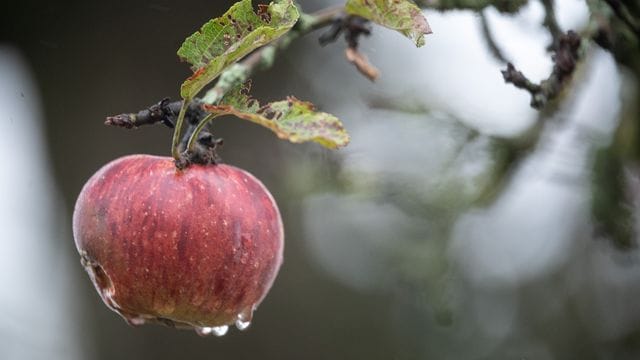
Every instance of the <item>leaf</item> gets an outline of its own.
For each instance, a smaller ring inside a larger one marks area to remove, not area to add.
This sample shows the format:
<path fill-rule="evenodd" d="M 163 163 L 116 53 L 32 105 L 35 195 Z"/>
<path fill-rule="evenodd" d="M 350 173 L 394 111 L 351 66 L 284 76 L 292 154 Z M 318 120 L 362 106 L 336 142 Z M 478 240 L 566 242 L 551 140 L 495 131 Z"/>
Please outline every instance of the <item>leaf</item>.
<path fill-rule="evenodd" d="M 313 141 L 327 148 L 333 149 L 347 145 L 350 139 L 340 120 L 331 114 L 315 111 L 315 107 L 311 103 L 299 100 L 294 97 L 289 97 L 285 100 L 273 102 L 261 106 L 258 101 L 249 96 L 250 82 L 236 87 L 225 95 L 218 105 L 204 105 L 205 110 L 221 115 L 231 114 L 243 119 L 248 120 L 271 129 L 279 138 L 288 140 L 294 143 Z"/>
<path fill-rule="evenodd" d="M 345 7 L 347 13 L 365 18 L 385 27 L 398 31 L 415 42 L 416 46 L 420 47 L 425 44 L 424 35 L 432 33 L 429 25 L 421 10 L 412 1 L 406 0 L 348 0 Z"/>
<path fill-rule="evenodd" d="M 219 76 L 224 69 L 252 51 L 277 39 L 293 27 L 299 17 L 298 11 L 292 0 L 277 0 L 267 5 L 260 5 L 257 14 L 253 9 L 251 0 L 243 0 L 236 3 L 222 16 L 211 20 L 202 26 L 200 30 L 186 39 L 177 53 L 182 60 L 190 63 L 194 74 L 181 85 L 181 96 L 186 99 L 191 99 L 205 86 Z"/>

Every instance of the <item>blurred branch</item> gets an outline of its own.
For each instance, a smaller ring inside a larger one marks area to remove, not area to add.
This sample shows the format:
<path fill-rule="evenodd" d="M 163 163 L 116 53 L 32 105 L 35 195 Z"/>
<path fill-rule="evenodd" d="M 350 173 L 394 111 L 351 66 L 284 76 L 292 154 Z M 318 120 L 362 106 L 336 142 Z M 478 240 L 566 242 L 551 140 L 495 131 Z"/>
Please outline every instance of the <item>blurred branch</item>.
<path fill-rule="evenodd" d="M 520 71 L 518 71 L 512 63 L 508 63 L 507 69 L 502 71 L 505 82 L 510 83 L 519 88 L 528 91 L 532 96 L 531 106 L 537 109 L 543 108 L 548 102 L 556 97 L 570 78 L 580 58 L 579 51 L 582 39 L 577 33 L 570 31 L 559 36 L 556 45 L 554 45 L 555 50 L 552 58 L 554 62 L 554 67 L 549 77 L 538 84 L 532 82 Z"/>
<path fill-rule="evenodd" d="M 554 4 L 554 0 L 541 0 L 543 6 L 545 11 L 545 16 L 543 24 L 548 30 L 552 37 L 555 43 L 559 38 L 563 32 L 558 23 L 555 13 Z"/>
<path fill-rule="evenodd" d="M 446 123 L 465 130 L 463 142 L 452 153 L 452 157 L 447 161 L 448 165 L 442 170 L 446 172 L 450 170 L 456 162 L 460 161 L 462 155 L 473 142 L 487 139 L 494 159 L 494 163 L 487 181 L 483 183 L 477 197 L 472 201 L 478 205 L 487 205 L 497 198 L 501 191 L 508 182 L 509 176 L 517 165 L 530 153 L 535 149 L 542 135 L 547 114 L 543 112 L 538 114 L 538 118 L 531 127 L 518 136 L 508 138 L 485 134 L 470 125 L 452 113 L 446 112 Z M 411 97 L 405 96 L 394 98 L 387 96 L 371 96 L 368 102 L 370 108 L 413 114 L 420 114 L 428 116 L 432 113 L 429 107 L 418 100 L 412 101 Z"/>
<path fill-rule="evenodd" d="M 500 47 L 498 45 L 493 36 L 493 34 L 490 28 L 486 14 L 484 12 L 480 12 L 479 15 L 482 33 L 484 37 L 488 47 L 493 56 L 498 60 L 504 63 L 511 63 L 504 54 Z"/>
<path fill-rule="evenodd" d="M 577 66 L 586 54 L 588 44 L 593 41 L 611 52 L 619 59 L 624 57 L 640 79 L 640 58 L 637 44 L 624 37 L 624 32 L 614 26 L 613 19 L 617 18 L 636 34 L 639 22 L 620 0 L 587 0 L 591 16 L 588 27 L 580 34 L 574 31 L 563 32 L 557 21 L 553 0 L 541 0 L 545 13 L 543 24 L 553 40 L 548 49 L 552 52 L 553 69 L 547 78 L 538 83 L 531 81 L 509 61 L 495 39 L 483 10 L 491 6 L 500 11 L 512 13 L 517 11 L 528 2 L 524 1 L 503 2 L 505 1 L 419 0 L 419 4 L 424 7 L 439 10 L 463 9 L 476 11 L 480 16 L 480 22 L 482 33 L 493 56 L 500 61 L 507 63 L 507 67 L 502 73 L 505 81 L 530 93 L 532 107 L 545 110 L 530 129 L 516 138 L 506 138 L 490 137 L 493 146 L 496 163 L 494 171 L 494 179 L 484 193 L 480 202 L 491 201 L 504 185 L 509 174 L 517 164 L 535 148 L 541 136 L 547 116 L 553 109 L 547 105 L 559 96 L 570 81 Z M 377 99 L 377 106 L 390 108 L 390 102 Z M 404 111 L 418 112 L 424 109 L 411 106 Z"/>
<path fill-rule="evenodd" d="M 596 225 L 596 234 L 604 235 L 610 238 L 616 246 L 622 249 L 628 249 L 637 246 L 634 234 L 633 217 L 631 200 L 636 189 L 631 189 L 630 169 L 626 169 L 625 164 L 612 147 L 608 147 L 599 150 L 596 154 L 594 165 L 592 181 L 593 190 L 592 211 Z M 637 174 L 637 168 L 634 172 Z"/>
<path fill-rule="evenodd" d="M 328 31 L 322 34 L 318 41 L 323 46 L 336 41 L 343 32 L 348 46 L 345 52 L 345 56 L 349 62 L 353 64 L 359 72 L 371 81 L 375 81 L 379 77 L 380 73 L 378 69 L 370 63 L 366 56 L 358 50 L 359 42 L 361 36 L 370 36 L 371 30 L 369 21 L 360 17 L 351 15 L 338 17 Z"/>
<path fill-rule="evenodd" d="M 345 50 L 345 55 L 348 61 L 352 63 L 357 69 L 357 70 L 371 81 L 375 81 L 378 77 L 380 73 L 378 69 L 368 61 L 367 57 L 355 48 L 349 47 Z"/>
<path fill-rule="evenodd" d="M 545 12 L 543 25 L 548 31 L 553 41 L 549 48 L 553 53 L 552 58 L 554 66 L 548 77 L 539 83 L 535 83 L 529 79 L 510 62 L 494 38 L 483 10 L 491 6 L 504 13 L 515 13 L 529 1 L 477 0 L 418 0 L 417 3 L 424 8 L 439 10 L 470 10 L 478 12 L 483 36 L 492 55 L 500 61 L 508 64 L 506 69 L 502 71 L 505 81 L 521 89 L 528 91 L 531 95 L 531 106 L 537 109 L 543 109 L 548 102 L 556 98 L 569 81 L 574 70 L 584 54 L 582 47 L 587 41 L 592 40 L 609 50 L 613 52 L 613 42 L 616 37 L 611 22 L 614 15 L 618 18 L 640 39 L 640 22 L 621 0 L 586 0 L 592 17 L 585 33 L 579 34 L 574 31 L 563 32 L 557 20 L 554 0 L 540 0 Z"/>
<path fill-rule="evenodd" d="M 581 35 L 571 30 L 564 34 L 557 21 L 555 13 L 553 0 L 541 0 L 545 10 L 545 16 L 543 24 L 548 30 L 553 40 L 551 47 L 554 66 L 550 75 L 538 84 L 531 81 L 511 63 L 502 72 L 505 81 L 529 92 L 532 98 L 531 106 L 537 109 L 543 108 L 560 93 L 568 82 L 577 64 L 584 56 L 586 44 L 592 40 L 604 48 L 614 52 L 614 44 L 618 38 L 612 25 L 612 17 L 616 14 L 634 31 L 638 30 L 638 22 L 623 4 L 615 0 L 587 0 L 587 4 L 591 13 L 591 18 L 586 30 Z"/>
<path fill-rule="evenodd" d="M 607 4 L 611 7 L 618 18 L 622 21 L 635 33 L 636 37 L 640 38 L 640 20 L 634 17 L 634 16 L 627 7 L 626 5 L 619 0 L 606 0 Z"/>
<path fill-rule="evenodd" d="M 527 4 L 529 0 L 417 0 L 416 2 L 419 6 L 442 11 L 455 10 L 466 10 L 481 11 L 489 7 L 494 7 L 499 11 L 505 13 L 514 13 L 520 10 L 523 6 Z"/>

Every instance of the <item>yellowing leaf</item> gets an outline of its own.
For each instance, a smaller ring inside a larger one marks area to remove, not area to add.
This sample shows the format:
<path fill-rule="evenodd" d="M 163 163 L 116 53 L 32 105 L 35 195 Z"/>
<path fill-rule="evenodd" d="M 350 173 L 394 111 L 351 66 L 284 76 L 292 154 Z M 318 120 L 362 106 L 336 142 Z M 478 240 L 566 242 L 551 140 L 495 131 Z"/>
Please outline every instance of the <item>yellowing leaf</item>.
<path fill-rule="evenodd" d="M 294 143 L 313 141 L 328 148 L 333 149 L 347 145 L 350 139 L 340 120 L 330 114 L 322 112 L 317 112 L 311 103 L 299 100 L 294 97 L 289 97 L 285 100 L 274 102 L 261 106 L 258 101 L 249 96 L 250 81 L 245 84 L 238 86 L 224 96 L 218 105 L 204 105 L 205 110 L 221 115 L 229 114 L 234 115 L 242 119 L 248 120 L 271 129 L 279 138 L 288 140 Z"/>
<path fill-rule="evenodd" d="M 178 51 L 179 58 L 190 63 L 194 74 L 181 85 L 181 96 L 186 99 L 191 99 L 205 86 L 219 76 L 224 69 L 252 51 L 277 39 L 293 27 L 299 17 L 298 11 L 292 0 L 277 0 L 267 5 L 260 5 L 257 14 L 253 9 L 251 0 L 241 0 L 235 4 L 222 16 L 211 20 L 202 26 L 200 30 L 186 39 Z"/>
<path fill-rule="evenodd" d="M 417 47 L 421 47 L 425 44 L 424 35 L 432 32 L 428 23 L 421 10 L 412 1 L 406 0 L 348 0 L 345 7 L 347 13 L 365 18 L 385 27 L 398 31 L 414 41 Z"/>

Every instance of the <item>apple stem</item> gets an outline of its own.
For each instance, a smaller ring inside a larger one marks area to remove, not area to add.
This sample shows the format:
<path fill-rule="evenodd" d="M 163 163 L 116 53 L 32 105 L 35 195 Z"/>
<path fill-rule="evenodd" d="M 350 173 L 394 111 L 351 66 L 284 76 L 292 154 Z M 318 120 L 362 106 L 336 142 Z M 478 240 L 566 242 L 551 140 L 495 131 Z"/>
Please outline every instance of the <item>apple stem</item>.
<path fill-rule="evenodd" d="M 176 166 L 180 171 L 192 164 L 213 165 L 220 163 L 220 159 L 216 150 L 223 145 L 223 140 L 216 138 L 210 133 L 206 131 L 201 131 L 194 142 L 192 150 L 187 150 L 181 153 L 180 159 L 174 162 Z M 186 143 L 185 139 L 182 143 Z"/>
<path fill-rule="evenodd" d="M 212 120 L 222 115 L 218 113 L 209 113 L 205 118 L 201 120 L 190 135 L 186 147 L 188 152 L 194 152 L 195 150 L 196 144 L 198 137 L 207 124 Z"/>
<path fill-rule="evenodd" d="M 215 113 L 210 113 L 202 119 L 202 116 L 190 118 L 187 122 L 185 131 L 183 131 L 182 138 L 178 146 L 180 154 L 179 158 L 174 161 L 178 169 L 183 169 L 192 164 L 210 165 L 219 163 L 220 159 L 216 151 L 223 143 L 223 140 L 215 138 L 210 132 L 204 130 L 210 121 L 223 114 Z"/>
<path fill-rule="evenodd" d="M 181 130 L 186 112 L 191 99 L 184 99 L 184 100 L 180 109 L 176 123 L 173 135 L 172 144 L 172 156 L 176 162 L 180 161 L 181 156 L 180 155 L 181 153 L 179 148 L 180 144 L 181 137 L 180 139 Z"/>
<path fill-rule="evenodd" d="M 220 163 L 220 159 L 216 151 L 217 148 L 222 145 L 223 140 L 214 138 L 212 134 L 204 129 L 211 120 L 222 114 L 210 113 L 195 125 L 191 122 L 185 132 L 179 146 L 179 150 L 186 149 L 181 152 L 179 157 L 175 162 L 177 169 L 183 169 L 193 163 L 207 165 Z"/>

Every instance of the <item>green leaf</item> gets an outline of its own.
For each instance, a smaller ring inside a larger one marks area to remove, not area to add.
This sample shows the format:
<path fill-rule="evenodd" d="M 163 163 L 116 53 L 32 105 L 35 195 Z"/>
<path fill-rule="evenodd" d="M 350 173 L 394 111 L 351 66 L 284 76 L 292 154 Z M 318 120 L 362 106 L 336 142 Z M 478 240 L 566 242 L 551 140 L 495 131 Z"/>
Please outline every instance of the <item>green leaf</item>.
<path fill-rule="evenodd" d="M 424 35 L 432 33 L 429 25 L 421 10 L 412 1 L 406 0 L 348 0 L 345 7 L 347 13 L 365 18 L 385 27 L 398 31 L 415 42 L 416 46 L 420 47 L 425 44 Z"/>
<path fill-rule="evenodd" d="M 190 63 L 194 74 L 181 85 L 181 96 L 186 99 L 191 99 L 205 86 L 219 76 L 224 69 L 252 51 L 277 39 L 293 27 L 299 17 L 298 11 L 292 0 L 277 0 L 267 5 L 260 5 L 257 14 L 253 9 L 251 0 L 243 0 L 233 5 L 223 16 L 211 20 L 202 26 L 200 30 L 186 39 L 177 53 L 182 60 Z"/>
<path fill-rule="evenodd" d="M 258 101 L 249 96 L 250 82 L 238 86 L 226 94 L 218 105 L 204 105 L 205 110 L 221 115 L 231 114 L 243 119 L 248 120 L 271 129 L 279 138 L 288 140 L 294 143 L 313 141 L 328 148 L 333 149 L 347 145 L 350 139 L 340 120 L 331 114 L 315 111 L 313 104 L 290 97 L 285 100 L 273 102 L 261 106 Z"/>

